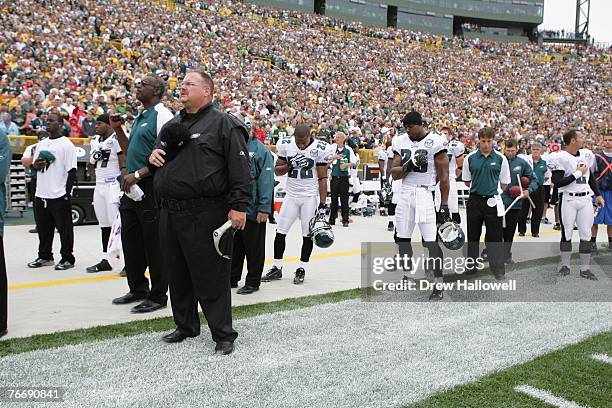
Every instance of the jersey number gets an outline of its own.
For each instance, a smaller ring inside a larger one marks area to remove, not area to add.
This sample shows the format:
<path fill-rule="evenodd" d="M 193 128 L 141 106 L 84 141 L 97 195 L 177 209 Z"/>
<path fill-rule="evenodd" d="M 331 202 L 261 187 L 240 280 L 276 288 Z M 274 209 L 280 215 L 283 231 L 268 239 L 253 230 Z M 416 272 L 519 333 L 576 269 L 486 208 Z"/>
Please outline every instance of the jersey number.
<path fill-rule="evenodd" d="M 412 154 L 411 150 L 409 149 L 402 149 L 401 151 L 402 159 L 401 163 L 404 164 L 411 158 Z M 428 168 L 428 164 L 427 162 L 424 166 L 418 169 L 412 170 L 415 172 L 422 173 L 426 173 Z M 426 156 L 428 154 L 427 150 L 421 149 L 415 151 L 415 154 L 422 154 Z"/>
<path fill-rule="evenodd" d="M 313 168 L 315 164 L 314 160 L 308 158 L 308 165 L 299 169 L 293 169 L 288 173 L 288 177 L 293 178 L 298 178 L 298 171 L 300 176 L 299 178 L 302 179 L 308 179 L 313 178 Z"/>

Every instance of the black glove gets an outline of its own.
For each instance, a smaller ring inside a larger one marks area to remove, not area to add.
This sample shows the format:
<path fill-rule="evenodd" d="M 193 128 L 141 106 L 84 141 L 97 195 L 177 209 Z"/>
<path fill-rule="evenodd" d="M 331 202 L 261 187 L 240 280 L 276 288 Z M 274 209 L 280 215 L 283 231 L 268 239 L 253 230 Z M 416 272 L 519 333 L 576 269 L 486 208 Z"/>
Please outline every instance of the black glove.
<path fill-rule="evenodd" d="M 440 205 L 440 209 L 437 213 L 436 215 L 437 220 L 436 221 L 438 225 L 440 225 L 450 220 L 451 218 L 450 212 L 449 208 L 447 204 L 442 204 Z"/>
<path fill-rule="evenodd" d="M 317 211 L 316 215 L 320 215 L 323 214 L 324 216 L 326 209 L 326 204 L 324 203 L 320 203 L 317 209 Z"/>

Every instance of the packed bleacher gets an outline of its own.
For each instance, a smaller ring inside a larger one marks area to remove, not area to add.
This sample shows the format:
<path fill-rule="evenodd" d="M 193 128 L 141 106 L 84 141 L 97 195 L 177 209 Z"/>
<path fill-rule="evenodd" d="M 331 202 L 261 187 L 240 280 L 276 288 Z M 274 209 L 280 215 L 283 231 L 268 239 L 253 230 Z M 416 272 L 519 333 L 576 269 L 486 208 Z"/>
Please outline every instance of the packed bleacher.
<path fill-rule="evenodd" d="M 411 109 L 419 110 L 434 127 L 451 126 L 469 146 L 482 125 L 494 126 L 501 138 L 514 137 L 528 141 L 558 140 L 563 130 L 573 126 L 586 130 L 588 145 L 595 146 L 610 127 L 610 58 L 607 50 L 585 47 L 538 46 L 534 44 L 509 44 L 446 37 L 389 28 L 370 27 L 317 15 L 275 9 L 229 1 L 191 2 L 183 6 L 159 2 L 63 1 L 26 0 L 2 3 L 0 46 L 0 125 L 10 134 L 36 135 L 42 128 L 44 115 L 55 108 L 66 117 L 69 137 L 91 137 L 93 116 L 115 110 L 130 120 L 138 113 L 134 82 L 151 71 L 167 79 L 168 89 L 163 103 L 175 112 L 180 109 L 177 84 L 188 69 L 202 65 L 214 76 L 217 105 L 227 110 L 240 111 L 250 117 L 257 133 L 271 144 L 284 132 L 291 134 L 299 121 L 314 125 L 320 138 L 329 138 L 340 129 L 359 139 L 364 148 L 380 146 L 384 138 L 399 131 L 401 114 Z"/>

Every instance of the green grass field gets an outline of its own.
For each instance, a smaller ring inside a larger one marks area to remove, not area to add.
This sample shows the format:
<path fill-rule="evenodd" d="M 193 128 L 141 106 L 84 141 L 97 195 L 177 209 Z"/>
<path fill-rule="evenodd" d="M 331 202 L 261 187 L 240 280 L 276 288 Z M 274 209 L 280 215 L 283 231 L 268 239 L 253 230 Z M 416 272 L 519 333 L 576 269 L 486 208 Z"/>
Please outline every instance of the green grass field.
<path fill-rule="evenodd" d="M 612 365 L 604 362 L 596 361 L 590 357 L 594 354 L 606 354 L 612 357 L 612 332 L 606 332 L 574 345 L 569 346 L 558 351 L 543 355 L 531 361 L 485 377 L 474 383 L 463 385 L 433 396 L 423 401 L 409 406 L 411 408 L 438 408 L 442 407 L 467 408 L 550 408 L 550 405 L 513 390 L 516 386 L 524 384 L 549 392 L 560 398 L 591 408 L 612 408 Z"/>

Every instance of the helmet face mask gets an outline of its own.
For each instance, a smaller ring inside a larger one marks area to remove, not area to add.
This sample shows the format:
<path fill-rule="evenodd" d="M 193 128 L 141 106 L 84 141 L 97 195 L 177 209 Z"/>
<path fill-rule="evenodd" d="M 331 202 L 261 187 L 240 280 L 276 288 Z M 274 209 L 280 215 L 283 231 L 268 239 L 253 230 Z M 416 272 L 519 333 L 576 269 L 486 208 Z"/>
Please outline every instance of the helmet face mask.
<path fill-rule="evenodd" d="M 333 244 L 334 240 L 334 236 L 332 228 L 325 218 L 325 213 L 315 215 L 310 221 L 309 226 L 309 232 L 312 239 L 315 245 L 321 248 L 328 248 Z"/>
<path fill-rule="evenodd" d="M 439 226 L 438 231 L 438 235 L 441 241 L 445 247 L 451 250 L 457 250 L 463 247 L 465 240 L 465 235 L 459 224 L 451 220 L 444 223 Z"/>
<path fill-rule="evenodd" d="M 230 260 L 231 258 L 233 247 L 233 240 L 236 229 L 231 226 L 231 221 L 229 220 L 218 228 L 213 231 L 213 240 L 214 246 L 217 252 L 222 258 Z"/>

